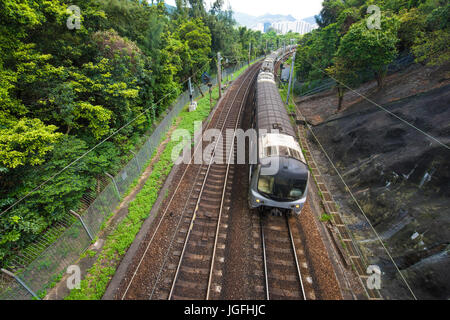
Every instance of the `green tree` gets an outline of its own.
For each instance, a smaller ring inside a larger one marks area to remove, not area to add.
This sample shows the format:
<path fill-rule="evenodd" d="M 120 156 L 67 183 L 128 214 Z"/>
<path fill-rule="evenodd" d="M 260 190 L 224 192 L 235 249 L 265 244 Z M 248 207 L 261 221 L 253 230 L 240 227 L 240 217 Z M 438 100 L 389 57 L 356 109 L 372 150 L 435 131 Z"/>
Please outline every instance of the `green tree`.
<path fill-rule="evenodd" d="M 180 25 L 177 34 L 179 39 L 186 44 L 185 48 L 189 51 L 183 55 L 189 60 L 184 61 L 184 65 L 181 78 L 185 81 L 192 75 L 194 75 L 193 80 L 200 88 L 199 81 L 203 72 L 209 68 L 209 55 L 211 52 L 211 34 L 209 28 L 205 25 L 201 19 L 197 18 L 185 22 Z"/>
<path fill-rule="evenodd" d="M 364 20 L 354 24 L 350 28 L 348 32 L 342 39 L 336 55 L 343 63 L 343 67 L 354 72 L 359 72 L 368 69 L 373 70 L 376 78 L 379 90 L 383 87 L 383 83 L 387 70 L 388 64 L 392 62 L 397 55 L 397 50 L 396 45 L 398 41 L 396 21 L 394 19 L 388 20 L 382 20 L 381 30 L 373 29 L 368 29 Z"/>
<path fill-rule="evenodd" d="M 333 58 L 337 51 L 340 38 L 339 31 L 339 27 L 336 23 L 328 25 L 327 27 L 317 30 L 316 30 L 302 38 L 300 44 L 296 58 L 296 63 L 295 68 L 300 78 L 308 81 L 320 79 L 325 75 L 319 70 L 323 70 L 331 66 Z"/>
<path fill-rule="evenodd" d="M 339 112 L 342 108 L 343 101 L 345 93 L 348 89 L 359 84 L 360 84 L 357 74 L 353 70 L 348 68 L 345 60 L 340 57 L 335 58 L 333 66 L 326 69 L 326 71 L 329 75 L 331 77 L 336 81 L 336 87 L 338 99 L 338 104 L 337 111 Z"/>
<path fill-rule="evenodd" d="M 325 27 L 331 24 L 336 22 L 339 15 L 345 8 L 345 4 L 343 1 L 339 0 L 324 0 L 322 6 L 323 4 L 323 7 L 319 15 L 315 16 L 316 22 L 321 28 Z"/>
<path fill-rule="evenodd" d="M 44 162 L 46 154 L 53 150 L 53 146 L 58 140 L 61 134 L 56 132 L 57 127 L 52 125 L 46 126 L 38 119 L 31 119 L 23 118 L 13 122 L 1 123 L 0 134 L 0 164 L 8 168 L 15 168 L 19 166 L 28 165 L 35 166 Z"/>
<path fill-rule="evenodd" d="M 421 33 L 425 31 L 425 16 L 416 8 L 409 9 L 411 10 L 404 9 L 400 11 L 399 16 L 399 24 L 398 35 L 399 41 L 398 46 L 400 52 L 410 49 L 414 44 L 417 40 Z"/>
<path fill-rule="evenodd" d="M 442 30 L 437 30 L 430 33 L 425 34 L 418 38 L 412 48 L 413 53 L 416 57 L 416 62 L 424 62 L 431 66 L 441 66 L 446 64 L 450 62 L 450 52 L 448 46 L 450 42 L 450 29 L 449 28 Z"/>

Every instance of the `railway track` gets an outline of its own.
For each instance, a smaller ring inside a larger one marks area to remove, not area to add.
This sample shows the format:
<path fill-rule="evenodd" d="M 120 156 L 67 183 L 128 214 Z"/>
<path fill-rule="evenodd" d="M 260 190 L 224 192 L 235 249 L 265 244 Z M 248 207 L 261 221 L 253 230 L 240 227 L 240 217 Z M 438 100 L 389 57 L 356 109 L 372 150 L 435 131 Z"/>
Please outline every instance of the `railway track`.
<path fill-rule="evenodd" d="M 167 200 L 165 209 L 149 235 L 140 260 L 136 261 L 131 276 L 124 279 L 118 297 L 122 299 L 178 299 L 189 300 L 220 299 L 221 295 L 226 252 L 229 218 L 229 210 L 231 203 L 232 182 L 236 167 L 231 160 L 222 164 L 213 162 L 213 159 L 230 159 L 230 150 L 235 150 L 232 154 L 236 155 L 234 140 L 225 142 L 221 139 L 213 143 L 214 147 L 208 150 L 209 155 L 201 165 L 195 164 L 185 165 L 177 187 Z M 305 294 L 299 282 L 302 277 L 299 271 L 303 266 L 294 265 L 294 253 L 286 254 L 276 253 L 281 248 L 285 252 L 289 247 L 271 247 L 278 243 L 275 229 L 281 227 L 279 217 L 267 217 L 261 223 L 261 229 L 265 243 L 264 263 L 267 287 L 256 292 L 265 292 L 270 299 L 305 299 Z M 259 64 L 255 64 L 246 74 L 237 79 L 216 110 L 209 122 L 205 125 L 204 129 L 217 128 L 224 138 L 227 129 L 235 129 L 239 126 L 249 91 L 259 71 Z M 281 244 L 299 247 L 298 236 L 295 241 L 282 240 Z M 298 261 L 307 261 L 302 250 L 296 250 Z M 311 283 L 306 283 L 307 296 L 314 299 L 314 293 L 309 294 Z M 289 239 L 287 223 L 284 219 L 285 237 Z M 211 146 L 210 142 L 203 142 L 203 150 Z M 262 279 L 263 271 L 254 279 Z M 276 277 L 281 271 L 282 277 Z M 308 275 L 308 270 L 302 270 Z M 307 278 L 304 274 L 303 280 Z"/>
<path fill-rule="evenodd" d="M 290 217 L 281 217 L 262 214 L 260 216 L 260 235 L 263 260 L 265 287 L 265 298 L 268 300 L 306 300 L 307 296 L 305 291 L 304 278 L 305 277 L 302 273 L 302 268 L 307 269 L 306 259 L 301 245 L 301 241 L 299 237 L 294 235 L 291 225 L 296 218 Z M 301 266 L 299 261 L 302 261 Z"/>
<path fill-rule="evenodd" d="M 212 159 L 226 159 L 234 146 L 234 141 L 215 140 L 211 143 L 203 142 L 204 154 L 208 154 L 201 165 L 197 164 L 185 165 L 179 182 L 152 232 L 148 237 L 147 245 L 136 268 L 130 278 L 125 278 L 118 293 L 122 299 L 200 299 L 215 298 L 220 289 L 216 284 L 220 280 L 227 229 L 228 213 L 231 187 L 230 182 L 234 173 L 234 167 L 229 165 L 230 161 L 224 161 L 224 164 L 216 163 Z M 224 136 L 227 129 L 235 129 L 239 124 L 241 112 L 245 105 L 247 94 L 257 74 L 260 63 L 251 66 L 248 72 L 237 79 L 205 125 L 204 129 L 217 128 Z M 212 259 L 220 254 L 222 258 Z"/>
<path fill-rule="evenodd" d="M 140 259 L 136 256 L 134 264 L 129 270 L 116 294 L 117 299 L 166 299 L 170 298 L 176 299 L 177 295 L 170 295 L 174 272 L 178 270 L 177 281 L 180 286 L 184 285 L 184 276 L 199 276 L 203 278 L 205 270 L 197 267 L 191 268 L 185 265 L 177 267 L 186 240 L 202 240 L 199 247 L 209 247 L 205 240 L 211 232 L 211 225 L 227 227 L 226 222 L 228 217 L 228 213 L 223 213 L 218 225 L 218 219 L 214 220 L 211 209 L 216 208 L 221 183 L 228 172 L 228 181 L 233 175 L 233 167 L 228 167 L 211 163 L 201 165 L 192 163 L 180 167 L 181 171 L 177 176 L 178 183 L 167 200 L 164 211 L 159 215 L 158 220 L 151 229 L 143 246 L 141 248 Z M 229 125 L 230 121 L 239 122 L 238 112 L 244 102 L 242 95 L 251 85 L 250 79 L 254 79 L 261 63 L 256 63 L 243 75 L 236 80 L 224 98 L 213 112 L 209 120 L 203 126 L 204 130 L 215 128 L 226 130 Z M 226 237 L 222 231 L 214 245 L 216 251 L 222 251 Z M 190 251 L 191 247 L 186 246 L 182 260 L 187 261 L 191 256 Z M 221 208 L 228 206 L 230 199 L 220 196 Z M 218 158 L 225 149 L 219 150 L 217 143 L 214 149 L 214 156 Z M 222 191 L 231 191 L 231 186 L 227 185 Z M 203 142 L 203 151 L 210 144 Z M 196 205 L 202 194 L 205 199 Z M 239 103 L 239 107 L 236 111 L 235 102 Z M 193 154 L 191 160 L 195 160 Z"/>
<path fill-rule="evenodd" d="M 216 253 L 224 251 L 228 216 L 227 208 L 230 198 L 231 187 L 229 183 L 233 177 L 234 171 L 232 158 L 236 155 L 235 139 L 225 142 L 226 130 L 238 128 L 249 90 L 254 81 L 257 72 L 252 71 L 240 85 L 235 95 L 225 102 L 229 105 L 224 117 L 219 120 L 218 126 L 222 135 L 216 142 L 213 150 L 209 158 L 205 159 L 206 164 L 201 169 L 202 182 L 197 184 L 198 194 L 190 200 L 194 208 L 189 224 L 186 218 L 182 231 L 186 233 L 178 264 L 173 279 L 169 294 L 167 299 L 206 299 L 217 298 L 222 288 L 215 279 L 221 276 L 220 269 L 216 272 L 215 267 L 224 262 L 223 253 L 218 258 Z"/>

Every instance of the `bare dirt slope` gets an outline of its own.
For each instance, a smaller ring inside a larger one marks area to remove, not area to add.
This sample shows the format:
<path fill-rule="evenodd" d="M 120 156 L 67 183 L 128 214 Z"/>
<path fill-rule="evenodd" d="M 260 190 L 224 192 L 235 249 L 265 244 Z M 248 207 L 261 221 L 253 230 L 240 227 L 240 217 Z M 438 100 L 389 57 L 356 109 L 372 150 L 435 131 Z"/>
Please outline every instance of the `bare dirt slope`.
<path fill-rule="evenodd" d="M 374 82 L 368 83 L 356 90 L 417 128 L 411 127 L 354 93 L 346 93 L 344 111 L 335 115 L 337 100 L 333 90 L 311 97 L 297 100 L 301 112 L 315 125 L 313 129 L 316 134 L 359 202 L 396 262 L 418 299 L 450 299 L 450 277 L 448 270 L 450 263 L 450 150 L 424 135 L 419 129 L 434 137 L 446 145 L 450 145 L 450 95 L 449 66 L 438 69 L 414 65 L 388 77 L 384 88 L 377 93 Z M 388 298 L 412 298 L 411 294 L 383 249 L 374 232 L 369 232 L 363 216 L 329 164 L 327 159 L 323 158 L 323 165 L 334 184 L 342 205 L 347 211 L 347 220 L 372 264 L 378 264 L 384 273 L 382 293 Z"/>

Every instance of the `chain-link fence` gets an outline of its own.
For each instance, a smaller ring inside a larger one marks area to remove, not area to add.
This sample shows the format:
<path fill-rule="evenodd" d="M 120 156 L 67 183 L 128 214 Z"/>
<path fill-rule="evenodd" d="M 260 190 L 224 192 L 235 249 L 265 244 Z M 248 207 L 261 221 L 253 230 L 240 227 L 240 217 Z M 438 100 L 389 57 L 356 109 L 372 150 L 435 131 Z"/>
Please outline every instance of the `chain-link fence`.
<path fill-rule="evenodd" d="M 82 199 L 87 204 L 75 211 L 68 212 L 58 226 L 60 232 L 55 235 L 56 241 L 51 242 L 38 240 L 27 248 L 27 252 L 22 252 L 17 255 L 12 272 L 3 269 L 0 273 L 0 300 L 19 300 L 30 299 L 39 295 L 60 279 L 66 268 L 79 259 L 81 255 L 90 245 L 95 237 L 99 232 L 107 219 L 121 202 L 122 197 L 126 195 L 133 184 L 141 175 L 167 132 L 181 111 L 190 102 L 190 95 L 188 90 L 178 97 L 160 123 L 140 149 L 128 163 L 114 176 L 107 172 L 100 182 L 104 189 L 97 195 L 86 194 Z M 223 70 L 223 81 L 233 80 L 233 74 L 247 64 L 243 63 Z M 197 98 L 201 94 L 199 88 L 195 86 L 192 98 Z M 206 93 L 210 88 L 206 85 L 201 85 L 202 92 Z M 217 77 L 212 77 L 211 81 L 213 86 L 217 85 Z"/>
<path fill-rule="evenodd" d="M 297 96 L 305 97 L 317 94 L 321 92 L 326 91 L 336 86 L 336 81 L 330 78 L 319 79 L 305 82 L 301 82 L 296 77 L 294 81 L 294 91 Z M 414 63 L 414 56 L 410 54 L 399 57 L 387 66 L 387 74 L 392 74 L 405 69 Z M 358 73 L 359 81 L 362 83 L 373 80 L 374 76 L 373 71 L 374 70 L 368 69 Z"/>

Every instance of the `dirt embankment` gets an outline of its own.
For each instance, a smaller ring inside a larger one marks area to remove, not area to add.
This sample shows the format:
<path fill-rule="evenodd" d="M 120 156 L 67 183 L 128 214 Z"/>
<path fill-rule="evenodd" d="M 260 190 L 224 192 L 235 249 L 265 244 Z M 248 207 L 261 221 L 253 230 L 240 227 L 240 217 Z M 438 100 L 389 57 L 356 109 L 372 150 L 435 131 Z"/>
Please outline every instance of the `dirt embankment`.
<path fill-rule="evenodd" d="M 303 114 L 314 125 L 313 130 L 340 172 L 405 277 L 418 299 L 450 299 L 450 276 L 448 269 L 450 262 L 450 150 L 425 134 L 430 135 L 446 145 L 450 145 L 450 91 L 449 66 L 441 68 L 430 68 L 414 65 L 387 78 L 384 89 L 377 91 L 375 82 L 368 83 L 355 90 L 369 98 L 371 102 L 353 92 L 348 92 L 344 101 L 344 111 L 336 114 L 337 99 L 333 90 L 311 97 L 298 99 L 297 103 Z M 365 219 L 327 160 L 323 158 L 322 165 L 329 175 L 348 221 L 371 263 L 379 265 L 384 273 L 382 294 L 388 298 L 408 298 L 412 296 L 387 255 L 375 233 L 368 228 Z M 379 105 L 409 123 L 409 125 L 383 110 Z"/>

